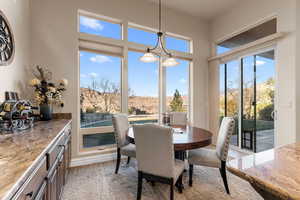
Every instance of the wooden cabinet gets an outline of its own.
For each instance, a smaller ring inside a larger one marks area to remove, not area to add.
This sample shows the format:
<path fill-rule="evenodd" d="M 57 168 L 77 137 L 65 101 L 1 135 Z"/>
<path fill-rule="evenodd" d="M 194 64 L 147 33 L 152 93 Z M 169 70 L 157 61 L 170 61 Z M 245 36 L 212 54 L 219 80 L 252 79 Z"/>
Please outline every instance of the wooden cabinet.
<path fill-rule="evenodd" d="M 20 188 L 17 192 L 12 199 L 15 200 L 60 200 L 62 195 L 63 190 L 63 186 L 65 185 L 70 164 L 71 154 L 71 125 L 68 125 L 60 134 L 50 147 L 48 147 L 47 153 L 41 156 L 41 158 L 35 166 L 31 174 L 24 184 Z"/>
<path fill-rule="evenodd" d="M 57 181 L 58 183 L 57 169 L 55 168 L 48 177 L 47 182 L 47 200 L 57 200 Z"/>
<path fill-rule="evenodd" d="M 50 151 L 49 154 L 49 158 L 55 158 L 53 162 L 54 164 L 51 165 L 51 159 L 49 159 L 50 163 L 49 168 L 50 166 L 50 172 L 48 178 L 48 200 L 60 200 L 63 190 L 63 186 L 64 186 L 66 182 L 68 169 L 70 165 L 71 149 L 71 136 L 70 132 L 65 132 L 64 134 L 57 144 L 59 147 L 60 151 L 54 156 L 54 152 L 58 152 L 56 150 L 54 151 Z"/>
<path fill-rule="evenodd" d="M 48 200 L 47 191 L 47 182 L 45 179 L 44 181 L 35 198 L 33 199 L 36 200 Z"/>
<path fill-rule="evenodd" d="M 20 200 L 27 200 L 34 199 L 34 198 L 37 194 L 39 191 L 39 189 L 44 181 L 47 174 L 46 163 L 46 159 L 44 156 L 39 162 L 37 166 L 33 171 L 31 175 L 19 190 L 13 198 L 13 199 Z"/>

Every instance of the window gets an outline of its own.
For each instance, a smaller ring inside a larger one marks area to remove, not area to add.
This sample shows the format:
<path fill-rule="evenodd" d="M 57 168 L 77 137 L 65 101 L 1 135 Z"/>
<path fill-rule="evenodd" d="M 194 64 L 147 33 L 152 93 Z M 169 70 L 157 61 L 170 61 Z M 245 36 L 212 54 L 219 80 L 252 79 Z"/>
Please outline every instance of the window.
<path fill-rule="evenodd" d="M 83 135 L 83 147 L 85 148 L 89 148 L 98 146 L 102 146 L 111 145 L 115 144 L 115 140 L 114 133 L 112 132 L 108 133 L 104 133 L 92 134 Z"/>
<path fill-rule="evenodd" d="M 238 146 L 238 129 L 237 131 L 239 108 L 239 93 L 240 75 L 239 62 L 237 61 L 232 61 L 225 64 L 221 64 L 219 70 L 219 78 L 220 82 L 219 89 L 220 87 L 219 96 L 219 107 L 220 111 L 219 114 L 220 124 L 222 120 L 222 118 L 227 116 L 235 118 L 236 122 L 235 126 L 236 126 L 235 130 L 231 138 L 231 144 L 234 145 Z"/>
<path fill-rule="evenodd" d="M 112 38 L 115 39 L 121 39 L 121 25 L 119 24 L 108 22 L 92 18 L 84 16 L 80 16 L 79 32 L 84 33 L 95 35 Z"/>
<path fill-rule="evenodd" d="M 170 112 L 188 112 L 189 86 L 189 65 L 190 65 L 189 61 L 180 60 L 180 65 L 179 65 L 175 67 L 170 67 L 166 68 L 166 91 L 167 111 Z"/>
<path fill-rule="evenodd" d="M 166 36 L 165 41 L 166 39 L 166 48 L 170 50 L 181 51 L 181 52 L 185 52 L 189 53 L 190 51 L 190 41 L 176 38 L 175 37 L 167 36 Z"/>
<path fill-rule="evenodd" d="M 156 45 L 157 38 L 157 34 L 153 32 L 150 32 L 135 28 L 129 27 L 128 30 L 128 41 L 137 43 L 147 45 L 152 46 Z"/>
<path fill-rule="evenodd" d="M 128 53 L 128 82 L 129 86 L 128 103 L 128 108 L 129 118 L 131 123 L 145 123 L 149 122 L 152 123 L 158 121 L 159 105 L 159 97 L 158 82 L 159 72 L 158 63 L 142 63 L 139 59 L 144 53 L 132 52 L 132 51 Z"/>
<path fill-rule="evenodd" d="M 227 112 L 226 108 L 227 104 L 226 106 L 227 97 L 226 93 L 225 88 L 228 89 L 226 88 L 227 82 L 225 76 L 228 74 L 224 72 L 227 70 L 227 65 L 225 70 L 225 64 L 221 64 L 219 68 L 219 112 L 220 124 L 224 116 L 226 116 Z"/>
<path fill-rule="evenodd" d="M 80 127 L 84 129 L 96 128 L 106 126 L 112 126 L 112 114 L 117 113 L 121 111 L 120 79 L 121 75 L 121 58 L 117 57 L 83 51 L 80 51 Z M 101 139 L 108 136 L 88 135 L 90 136 L 84 136 L 84 146 L 92 146 L 89 142 L 93 138 Z M 95 129 L 95 133 L 100 130 Z M 114 141 L 110 141 L 109 144 Z"/>
<path fill-rule="evenodd" d="M 115 145 L 114 131 L 112 123 L 112 114 L 123 112 L 128 112 L 130 124 L 145 123 L 158 123 L 161 112 L 172 111 L 188 112 L 189 108 L 189 71 L 190 61 L 183 60 L 179 60 L 180 65 L 174 67 L 166 68 L 160 65 L 160 62 L 150 63 L 142 63 L 140 59 L 147 47 L 156 45 L 157 39 L 157 34 L 153 29 L 130 23 L 122 24 L 120 20 L 116 20 L 109 17 L 97 17 L 84 11 L 80 11 L 78 24 L 79 32 L 94 35 L 87 40 L 87 36 L 83 34 L 79 34 L 79 61 L 80 75 L 79 79 L 80 91 L 80 104 L 78 109 L 80 112 L 80 151 L 88 151 L 105 149 L 108 153 Z M 168 49 L 176 51 L 173 56 L 176 57 L 177 51 L 190 53 L 190 41 L 167 35 L 163 41 Z M 180 57 L 188 60 L 192 57 L 181 53 Z M 122 95 L 127 89 L 128 85 L 128 95 Z M 115 40 L 103 39 L 103 37 L 116 39 Z M 121 39 L 129 41 L 124 43 Z M 127 30 L 122 29 L 128 26 Z M 128 34 L 123 33 L 128 30 Z M 129 38 L 124 38 L 125 34 Z M 123 54 L 128 51 L 128 55 Z"/>
<path fill-rule="evenodd" d="M 241 46 L 255 41 L 271 35 L 276 33 L 277 31 L 277 18 L 270 20 L 255 27 L 250 29 L 235 36 L 222 42 L 217 45 L 217 54 L 221 54 L 229 51 L 233 49 Z"/>

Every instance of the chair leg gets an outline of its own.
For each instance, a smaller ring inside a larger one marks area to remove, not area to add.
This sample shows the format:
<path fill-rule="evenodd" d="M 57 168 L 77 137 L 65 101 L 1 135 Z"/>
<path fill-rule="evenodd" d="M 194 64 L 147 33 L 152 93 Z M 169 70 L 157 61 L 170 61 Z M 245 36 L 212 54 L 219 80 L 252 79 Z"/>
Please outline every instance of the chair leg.
<path fill-rule="evenodd" d="M 118 148 L 117 151 L 117 160 L 116 165 L 115 174 L 118 174 L 119 166 L 120 166 L 121 156 L 120 148 Z"/>
<path fill-rule="evenodd" d="M 127 164 L 127 166 L 130 162 L 131 157 L 129 157 L 128 155 Z"/>
<path fill-rule="evenodd" d="M 193 166 L 191 163 L 189 166 L 189 186 L 192 186 L 193 182 L 193 179 L 192 181 L 193 177 Z"/>
<path fill-rule="evenodd" d="M 140 200 L 141 199 L 142 191 L 142 186 L 143 176 L 142 172 L 139 171 L 138 174 L 138 185 L 137 196 L 137 200 Z"/>
<path fill-rule="evenodd" d="M 226 168 L 226 163 L 227 162 L 223 161 L 221 163 L 220 173 L 222 177 L 223 181 L 227 194 L 231 194 L 230 193 L 227 181 Z"/>
<path fill-rule="evenodd" d="M 177 190 L 178 188 L 179 193 L 182 193 L 183 187 L 182 179 L 183 175 L 181 174 L 178 179 L 176 184 Z"/>
<path fill-rule="evenodd" d="M 170 185 L 170 200 L 174 200 L 174 185 L 172 180 L 172 183 Z"/>

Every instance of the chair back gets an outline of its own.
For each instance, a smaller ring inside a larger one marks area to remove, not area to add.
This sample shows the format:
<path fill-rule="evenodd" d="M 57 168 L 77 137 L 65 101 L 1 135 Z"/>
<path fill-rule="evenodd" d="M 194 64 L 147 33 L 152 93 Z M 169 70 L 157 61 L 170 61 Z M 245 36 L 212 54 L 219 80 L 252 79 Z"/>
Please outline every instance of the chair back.
<path fill-rule="evenodd" d="M 170 115 L 170 125 L 180 125 L 184 126 L 187 125 L 187 113 L 183 112 L 172 112 L 168 115 Z"/>
<path fill-rule="evenodd" d="M 114 133 L 116 142 L 118 148 L 120 148 L 130 143 L 126 140 L 126 135 L 129 128 L 128 116 L 125 114 L 115 114 L 114 116 L 113 114 L 112 120 L 114 129 Z"/>
<path fill-rule="evenodd" d="M 233 117 L 224 117 L 221 124 L 219 131 L 219 133 L 216 146 L 217 156 L 218 156 L 220 160 L 225 161 L 227 160 L 227 158 L 229 147 L 231 135 L 233 134 L 235 127 L 235 121 Z"/>
<path fill-rule="evenodd" d="M 170 178 L 174 176 L 174 167 L 175 165 L 174 154 L 173 135 L 172 128 L 168 127 L 165 127 L 153 124 L 145 124 L 143 125 L 134 125 L 133 128 L 135 140 L 136 148 L 136 153 L 138 164 L 138 170 L 147 173 L 154 175 L 159 176 Z"/>

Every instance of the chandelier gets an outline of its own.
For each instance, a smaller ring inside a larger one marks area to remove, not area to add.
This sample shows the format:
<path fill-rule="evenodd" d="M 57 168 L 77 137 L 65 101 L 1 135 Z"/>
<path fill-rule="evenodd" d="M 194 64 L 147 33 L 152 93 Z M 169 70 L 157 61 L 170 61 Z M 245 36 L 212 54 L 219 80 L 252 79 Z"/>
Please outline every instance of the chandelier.
<path fill-rule="evenodd" d="M 161 29 L 162 16 L 161 15 L 161 0 L 159 0 L 159 30 L 157 33 L 157 40 L 156 45 L 152 48 L 147 48 L 146 53 L 139 59 L 143 62 L 148 63 L 159 61 L 159 57 L 165 58 L 164 59 L 162 63 L 163 66 L 168 67 L 175 66 L 179 64 L 175 58 L 173 58 L 172 54 L 169 52 L 168 52 L 163 43 L 163 37 L 164 35 Z"/>

